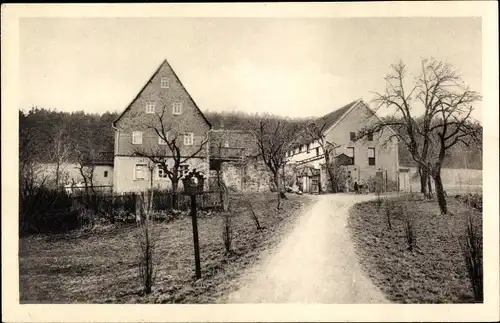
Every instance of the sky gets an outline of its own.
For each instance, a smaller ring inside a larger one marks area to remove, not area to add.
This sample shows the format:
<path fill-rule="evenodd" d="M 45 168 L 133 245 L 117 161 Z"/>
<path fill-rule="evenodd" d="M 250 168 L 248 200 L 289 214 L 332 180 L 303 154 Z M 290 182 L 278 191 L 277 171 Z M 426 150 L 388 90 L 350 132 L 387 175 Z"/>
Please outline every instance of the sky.
<path fill-rule="evenodd" d="M 161 62 L 166 58 L 202 111 L 227 111 L 264 112 L 293 117 L 321 116 L 359 98 L 369 102 L 374 98 L 373 91 L 382 91 L 385 85 L 383 78 L 390 70 L 390 65 L 400 60 L 407 64 L 410 72 L 417 72 L 422 58 L 432 57 L 449 62 L 460 71 L 463 80 L 481 94 L 482 55 L 481 18 L 79 18 L 21 18 L 20 23 L 20 69 L 21 110 L 36 106 L 62 111 L 121 112 L 128 105 Z M 481 106 L 479 103 L 473 116 L 481 121 Z"/>

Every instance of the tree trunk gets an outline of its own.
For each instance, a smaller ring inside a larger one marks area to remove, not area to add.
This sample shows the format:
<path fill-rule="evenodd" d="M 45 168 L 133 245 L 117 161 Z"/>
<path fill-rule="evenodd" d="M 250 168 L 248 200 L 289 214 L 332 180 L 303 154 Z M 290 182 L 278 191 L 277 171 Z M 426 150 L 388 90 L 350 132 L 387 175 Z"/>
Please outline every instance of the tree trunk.
<path fill-rule="evenodd" d="M 274 172 L 273 173 L 273 180 L 276 187 L 277 194 L 278 196 L 277 209 L 280 209 L 281 205 L 281 192 L 282 194 L 280 187 L 279 179 L 279 175 L 278 171 Z"/>
<path fill-rule="evenodd" d="M 55 176 L 56 174 L 55 181 L 56 189 L 60 188 L 59 187 L 59 178 L 60 168 L 60 164 L 58 163 L 56 163 L 56 172 Z"/>
<path fill-rule="evenodd" d="M 432 189 L 431 178 L 430 173 L 427 178 L 428 188 L 428 198 L 431 199 L 432 197 Z"/>
<path fill-rule="evenodd" d="M 326 168 L 330 182 L 331 189 L 332 193 L 336 193 L 337 191 L 336 187 L 334 169 L 333 170 L 334 165 L 330 163 L 330 152 L 326 151 L 324 155 L 325 155 L 325 162 Z"/>
<path fill-rule="evenodd" d="M 173 209 L 178 209 L 178 179 L 172 181 L 172 205 Z"/>
<path fill-rule="evenodd" d="M 429 173 L 427 169 L 421 166 L 418 166 L 418 171 L 420 178 L 420 191 L 425 195 L 423 196 L 427 196 L 427 184 Z"/>
<path fill-rule="evenodd" d="M 435 173 L 437 174 L 433 174 L 433 178 L 435 183 L 435 188 L 439 206 L 440 208 L 441 214 L 447 214 L 447 204 L 446 200 L 443 186 L 440 171 L 439 171 Z"/>

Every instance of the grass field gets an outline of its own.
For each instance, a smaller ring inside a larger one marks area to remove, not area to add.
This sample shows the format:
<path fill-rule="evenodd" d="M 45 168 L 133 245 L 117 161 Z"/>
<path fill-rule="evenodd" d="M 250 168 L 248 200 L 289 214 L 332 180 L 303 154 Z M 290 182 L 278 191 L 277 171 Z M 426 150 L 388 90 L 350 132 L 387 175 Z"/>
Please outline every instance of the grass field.
<path fill-rule="evenodd" d="M 392 229 L 389 228 L 386 218 L 384 204 L 378 211 L 376 200 L 357 204 L 351 211 L 349 225 L 360 262 L 371 279 L 387 296 L 392 302 L 401 303 L 466 303 L 475 302 L 458 237 L 464 236 L 466 228 L 466 212 L 472 213 L 473 222 L 477 227 L 481 236 L 482 213 L 469 208 L 454 198 L 448 198 L 450 215 L 440 215 L 438 206 L 435 200 L 412 199 L 408 200 L 402 197 L 393 197 L 391 206 L 392 216 Z M 412 252 L 408 250 L 405 235 L 404 222 L 401 213 L 397 214 L 402 208 L 407 210 L 409 215 L 415 219 L 416 249 Z"/>
<path fill-rule="evenodd" d="M 143 295 L 138 276 L 138 264 L 139 250 L 136 224 L 116 226 L 101 232 L 88 233 L 77 231 L 63 235 L 38 235 L 20 239 L 19 261 L 20 265 L 20 303 L 212 303 L 221 295 L 232 289 L 231 281 L 257 260 L 261 251 L 280 241 L 282 236 L 304 208 L 313 201 L 310 197 L 289 194 L 280 211 L 275 210 L 276 195 L 270 193 L 246 194 L 244 198 L 250 200 L 264 229 L 256 230 L 249 213 L 249 209 L 241 203 L 242 195 L 231 196 L 230 208 L 234 233 L 233 252 L 230 256 L 225 254 L 222 236 L 222 218 L 221 214 L 199 215 L 199 229 L 202 272 L 202 279 L 194 281 L 194 259 L 190 216 L 185 216 L 168 223 L 154 223 L 153 230 L 157 246 L 154 256 L 156 276 L 152 294 Z"/>

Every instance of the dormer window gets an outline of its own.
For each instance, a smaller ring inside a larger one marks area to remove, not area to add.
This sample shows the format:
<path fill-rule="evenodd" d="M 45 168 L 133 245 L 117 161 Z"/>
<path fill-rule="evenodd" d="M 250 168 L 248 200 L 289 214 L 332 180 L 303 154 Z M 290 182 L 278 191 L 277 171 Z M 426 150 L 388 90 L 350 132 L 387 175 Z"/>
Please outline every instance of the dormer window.
<path fill-rule="evenodd" d="M 155 112 L 155 103 L 153 102 L 148 102 L 150 101 L 146 102 L 145 110 L 147 114 L 154 114 Z"/>
<path fill-rule="evenodd" d="M 174 103 L 173 104 L 173 114 L 176 115 L 181 115 L 182 113 L 182 102 L 176 102 Z"/>
<path fill-rule="evenodd" d="M 161 88 L 169 88 L 169 81 L 167 77 L 162 77 L 161 80 Z"/>

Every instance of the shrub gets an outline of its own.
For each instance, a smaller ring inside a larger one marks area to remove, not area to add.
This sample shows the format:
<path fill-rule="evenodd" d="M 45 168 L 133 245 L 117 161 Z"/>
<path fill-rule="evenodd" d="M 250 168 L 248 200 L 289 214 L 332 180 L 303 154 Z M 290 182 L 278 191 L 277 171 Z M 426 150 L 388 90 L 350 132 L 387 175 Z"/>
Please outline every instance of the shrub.
<path fill-rule="evenodd" d="M 65 232 L 79 227 L 79 216 L 78 211 L 73 208 L 73 201 L 71 197 L 62 190 L 55 190 L 42 187 L 33 187 L 28 194 L 20 194 L 19 205 L 19 226 L 20 234 L 33 233 L 48 233 Z"/>
<path fill-rule="evenodd" d="M 392 229 L 391 216 L 391 209 L 393 206 L 393 202 L 392 204 L 390 200 L 386 200 L 385 203 L 385 211 L 386 219 L 389 231 L 390 230 Z"/>
<path fill-rule="evenodd" d="M 408 250 L 412 252 L 416 249 L 417 241 L 417 237 L 415 227 L 415 219 L 412 213 L 408 212 L 406 204 L 405 205 L 402 211 L 402 216 L 404 224 L 404 228 L 405 238 L 407 244 Z"/>
<path fill-rule="evenodd" d="M 459 199 L 461 202 L 466 204 L 471 207 L 480 211 L 482 211 L 483 207 L 482 195 L 481 194 L 473 193 L 467 193 L 469 194 L 457 195 L 456 194 L 455 198 Z"/>
<path fill-rule="evenodd" d="M 223 215 L 223 228 L 222 235 L 223 241 L 225 248 L 226 254 L 229 254 L 231 251 L 231 249 L 233 234 L 231 222 L 231 214 L 228 212 L 224 212 Z"/>
<path fill-rule="evenodd" d="M 150 294 L 152 290 L 152 286 L 154 282 L 154 255 L 155 243 L 151 234 L 150 221 L 147 220 L 138 224 L 139 240 L 140 253 L 139 260 L 139 275 L 141 282 L 142 287 L 145 294 Z"/>
<path fill-rule="evenodd" d="M 482 239 L 478 232 L 477 226 L 473 226 L 472 217 L 469 213 L 467 216 L 467 221 L 464 236 L 459 238 L 459 243 L 461 247 L 469 278 L 474 295 L 475 300 L 478 302 L 483 302 L 483 272 L 482 249 Z"/>

